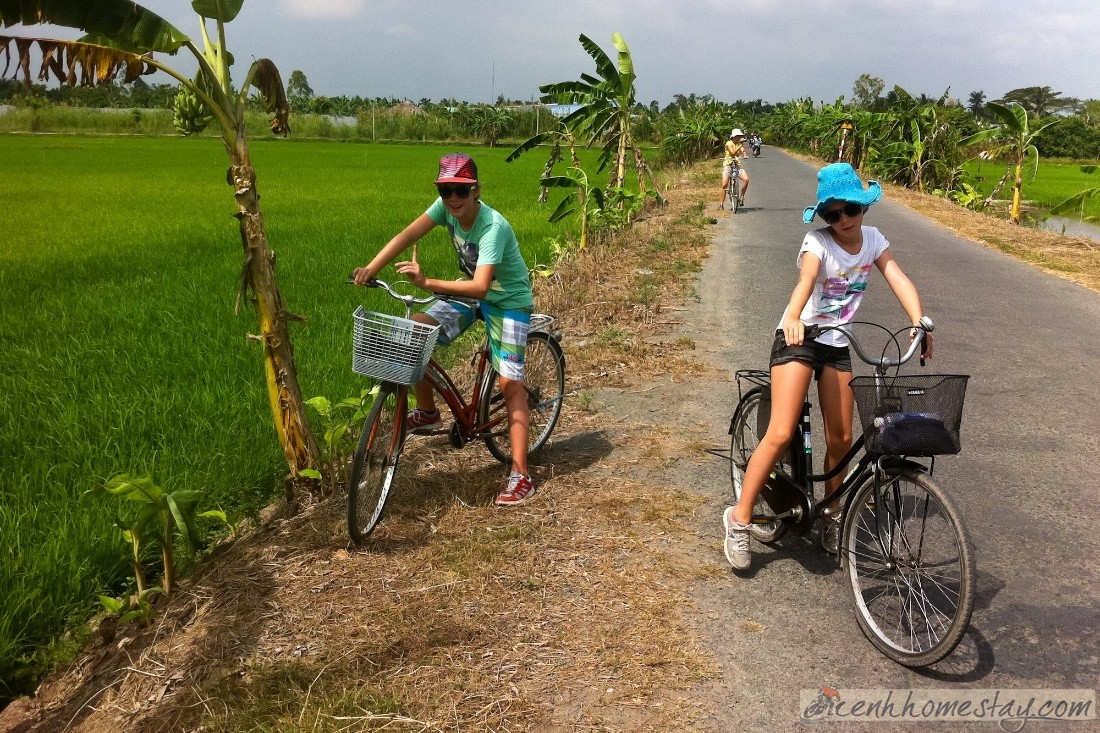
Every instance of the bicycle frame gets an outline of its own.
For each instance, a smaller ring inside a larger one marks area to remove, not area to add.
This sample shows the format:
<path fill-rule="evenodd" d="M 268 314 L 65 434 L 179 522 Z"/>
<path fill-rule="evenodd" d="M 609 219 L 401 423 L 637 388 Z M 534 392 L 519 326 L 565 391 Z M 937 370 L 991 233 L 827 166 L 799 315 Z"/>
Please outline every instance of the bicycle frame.
<path fill-rule="evenodd" d="M 808 397 L 803 403 L 798 423 L 787 451 L 791 466 L 790 476 L 776 467 L 768 476 L 762 491 L 775 513 L 775 517 L 759 519 L 765 523 L 779 519 L 788 523 L 799 534 L 805 534 L 832 503 L 850 493 L 864 483 L 875 470 L 881 459 L 863 452 L 866 437 L 860 435 L 845 454 L 831 470 L 821 474 L 813 473 L 812 423 L 811 416 L 812 405 Z M 837 476 L 859 454 L 858 462 L 836 489 L 819 500 L 815 500 L 814 484 L 825 482 Z M 884 382 L 889 367 L 906 362 L 913 354 L 912 346 L 908 355 L 896 361 L 880 358 L 873 374 L 877 382 Z M 750 370 L 744 378 L 751 383 L 770 389 L 770 373 Z M 857 340 L 852 339 L 851 344 L 866 363 L 875 363 L 864 353 Z M 919 467 L 931 475 L 934 462 L 928 468 L 909 459 L 905 462 Z"/>
<path fill-rule="evenodd" d="M 915 356 L 933 325 L 923 317 L 908 349 L 900 358 L 868 358 L 851 334 L 849 339 L 861 359 L 875 367 L 873 380 L 860 381 L 856 395 L 867 438 L 861 435 L 830 470 L 814 474 L 812 455 L 811 400 L 805 398 L 786 453 L 776 457 L 753 511 L 751 533 L 764 544 L 776 543 L 789 530 L 805 535 L 820 519 L 832 517 L 837 524 L 821 527 L 822 546 L 837 557 L 851 588 L 856 617 L 862 632 L 883 655 L 905 666 L 921 667 L 936 663 L 956 648 L 967 629 L 973 608 L 975 577 L 972 544 L 952 499 L 930 478 L 935 456 L 942 451 L 939 443 L 892 443 L 894 451 L 910 447 L 933 462 L 929 465 L 902 453 L 882 453 L 872 437 L 878 435 L 880 417 L 929 405 L 938 409 L 935 392 L 924 402 L 925 388 L 919 381 L 898 387 L 889 383 L 888 370 L 900 366 Z M 738 502 L 745 501 L 746 460 L 769 432 L 771 375 L 761 370 L 737 371 L 739 399 L 730 427 L 733 490 Z M 747 569 L 730 544 L 744 528 L 732 526 L 729 509 L 725 510 L 726 555 L 735 569 Z M 833 481 L 851 465 L 851 470 L 821 500 L 814 500 L 814 483 Z M 888 333 L 900 350 L 899 331 Z M 842 503 L 842 511 L 834 513 L 829 507 Z M 961 409 L 959 402 L 944 410 Z"/>
<path fill-rule="evenodd" d="M 491 371 L 489 367 L 491 358 L 486 337 L 473 357 L 477 362 L 474 382 L 469 402 L 467 401 L 450 376 L 433 358 L 429 362 L 424 373 L 424 378 L 446 403 L 454 416 L 456 425 L 465 443 L 489 433 L 497 426 L 507 420 L 507 413 L 502 413 L 483 425 L 477 423 L 477 412 L 482 399 L 493 388 L 489 378 Z"/>
<path fill-rule="evenodd" d="M 731 169 L 728 183 L 726 189 L 726 195 L 731 200 L 731 204 L 736 204 L 737 200 L 740 194 L 741 179 L 740 181 L 741 167 L 735 167 Z"/>

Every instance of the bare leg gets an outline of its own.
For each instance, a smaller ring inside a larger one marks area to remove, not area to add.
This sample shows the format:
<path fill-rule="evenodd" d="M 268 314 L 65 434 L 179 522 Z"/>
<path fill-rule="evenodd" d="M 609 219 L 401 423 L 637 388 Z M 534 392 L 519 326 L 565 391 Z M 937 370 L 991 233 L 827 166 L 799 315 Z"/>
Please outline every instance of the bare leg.
<path fill-rule="evenodd" d="M 751 522 L 753 507 L 775 463 L 787 448 L 797 424 L 813 373 L 812 368 L 804 362 L 793 361 L 771 368 L 771 415 L 767 432 L 751 456 L 744 476 L 740 498 L 732 516 L 738 523 L 747 524 Z"/>
<path fill-rule="evenodd" d="M 718 204 L 719 208 L 722 208 L 724 204 L 727 189 L 729 185 L 729 175 L 726 173 L 724 173 L 722 179 L 720 191 L 720 196 Z"/>
<path fill-rule="evenodd" d="M 750 179 L 747 173 L 743 169 L 740 173 L 740 178 L 742 183 L 739 195 L 741 200 L 744 200 L 749 186 Z"/>
<path fill-rule="evenodd" d="M 417 403 L 417 408 L 424 411 L 431 412 L 435 410 L 436 406 L 434 396 L 434 391 L 429 382 L 425 379 L 421 379 L 414 387 Z M 424 313 L 419 312 L 412 314 L 412 320 L 429 325 L 439 325 L 434 319 Z"/>
<path fill-rule="evenodd" d="M 818 383 L 818 393 L 823 417 L 826 446 L 826 453 L 824 465 L 826 473 L 836 466 L 851 447 L 854 406 L 853 394 L 849 382 L 852 376 L 851 372 L 843 372 L 831 367 L 826 367 Z M 843 471 L 825 483 L 825 492 L 830 493 L 838 487 L 843 479 Z"/>
<path fill-rule="evenodd" d="M 506 378 L 500 376 L 500 384 L 507 408 L 509 420 L 509 435 L 512 447 L 512 471 L 526 475 L 528 471 L 527 460 L 527 452 L 529 432 L 529 411 L 528 396 L 523 382 Z"/>

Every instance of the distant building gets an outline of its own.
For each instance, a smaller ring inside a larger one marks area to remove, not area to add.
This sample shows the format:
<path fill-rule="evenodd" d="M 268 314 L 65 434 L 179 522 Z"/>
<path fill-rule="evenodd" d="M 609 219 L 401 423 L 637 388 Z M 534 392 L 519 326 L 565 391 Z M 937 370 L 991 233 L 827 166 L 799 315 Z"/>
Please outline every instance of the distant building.
<path fill-rule="evenodd" d="M 560 118 L 568 116 L 568 115 L 585 105 L 573 103 L 575 104 L 548 104 L 544 105 L 553 115 Z"/>
<path fill-rule="evenodd" d="M 389 110 L 390 114 L 402 116 L 414 116 L 424 114 L 423 110 L 415 103 L 406 100 L 395 105 Z"/>

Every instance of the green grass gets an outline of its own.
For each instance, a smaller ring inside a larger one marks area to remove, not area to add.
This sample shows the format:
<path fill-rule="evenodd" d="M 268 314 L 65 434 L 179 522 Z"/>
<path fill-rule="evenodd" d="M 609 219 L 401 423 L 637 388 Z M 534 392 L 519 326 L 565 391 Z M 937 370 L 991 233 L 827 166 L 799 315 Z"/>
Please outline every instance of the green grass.
<path fill-rule="evenodd" d="M 1024 168 L 1022 194 L 1025 200 L 1032 201 L 1044 208 L 1050 208 L 1087 189 L 1100 187 L 1100 171 L 1089 174 L 1082 171 L 1079 163 L 1040 161 L 1036 177 L 1032 179 L 1033 168 L 1029 165 Z M 967 170 L 978 179 L 976 187 L 983 195 L 988 195 L 1004 174 L 1007 167 L 1005 163 L 987 162 L 971 162 L 966 165 Z M 1100 216 L 1100 197 L 1093 199 L 1087 207 L 1085 213 L 1092 216 Z M 1013 178 L 1010 177 L 998 196 L 1009 200 L 1012 194 Z"/>
<path fill-rule="evenodd" d="M 75 619 L 85 617 L 102 588 L 120 589 L 126 574 L 114 520 L 117 504 L 82 502 L 81 494 L 118 472 L 151 473 L 166 488 L 190 487 L 206 492 L 202 508 L 222 507 L 232 513 L 253 512 L 277 495 L 286 470 L 267 405 L 259 349 L 245 334 L 257 331 L 252 308 L 233 314 L 242 258 L 231 190 L 225 183 L 227 158 L 219 142 L 209 139 L 0 136 L 6 185 L 0 191 L 6 235 L 0 243 L 0 478 L 0 537 L 4 538 L 0 571 L 0 704 L 9 692 L 27 690 L 44 657 L 41 650 Z M 438 156 L 456 147 L 303 143 L 263 140 L 251 143 L 269 239 L 278 256 L 279 284 L 288 307 L 308 320 L 291 327 L 304 397 L 357 394 L 362 381 L 350 372 L 350 315 L 357 304 L 397 312 L 380 294 L 346 286 L 343 280 L 431 203 Z M 483 178 L 483 199 L 511 220 L 530 264 L 548 261 L 548 240 L 561 233 L 535 201 L 543 160 L 537 153 L 505 165 L 506 150 L 472 149 Z M 420 247 L 420 260 L 430 274 L 457 274 L 446 233 L 436 229 Z"/>

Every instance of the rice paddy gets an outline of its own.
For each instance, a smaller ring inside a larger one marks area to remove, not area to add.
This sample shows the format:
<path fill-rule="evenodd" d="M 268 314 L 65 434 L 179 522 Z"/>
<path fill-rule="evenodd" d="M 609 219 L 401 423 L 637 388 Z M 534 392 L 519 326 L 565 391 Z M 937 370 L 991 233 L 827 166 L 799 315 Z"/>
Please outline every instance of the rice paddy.
<path fill-rule="evenodd" d="M 127 574 L 123 542 L 113 523 L 120 504 L 81 496 L 117 473 L 152 474 L 161 486 L 203 490 L 202 509 L 220 507 L 235 516 L 254 512 L 280 493 L 285 466 L 267 407 L 259 349 L 246 335 L 256 330 L 254 313 L 247 304 L 234 314 L 242 256 L 231 190 L 224 184 L 227 158 L 219 142 L 211 139 L 3 136 L 0 143 L 5 183 L 0 192 L 6 235 L 0 243 L 0 535 L 6 557 L 0 564 L 0 700 L 27 684 L 41 666 L 43 650 L 74 619 L 86 617 L 100 591 L 122 592 Z M 304 397 L 356 395 L 362 383 L 350 370 L 350 314 L 358 304 L 396 312 L 380 295 L 347 286 L 344 278 L 431 203 L 437 158 L 457 145 L 369 145 L 256 140 L 251 145 L 269 240 L 278 257 L 279 285 L 288 307 L 308 320 L 291 327 Z M 476 148 L 485 201 L 510 218 L 530 265 L 548 262 L 549 241 L 562 233 L 536 201 L 543 160 L 536 152 L 506 165 L 507 150 Z M 453 252 L 441 229 L 420 246 L 420 261 L 431 274 L 457 275 Z"/>

